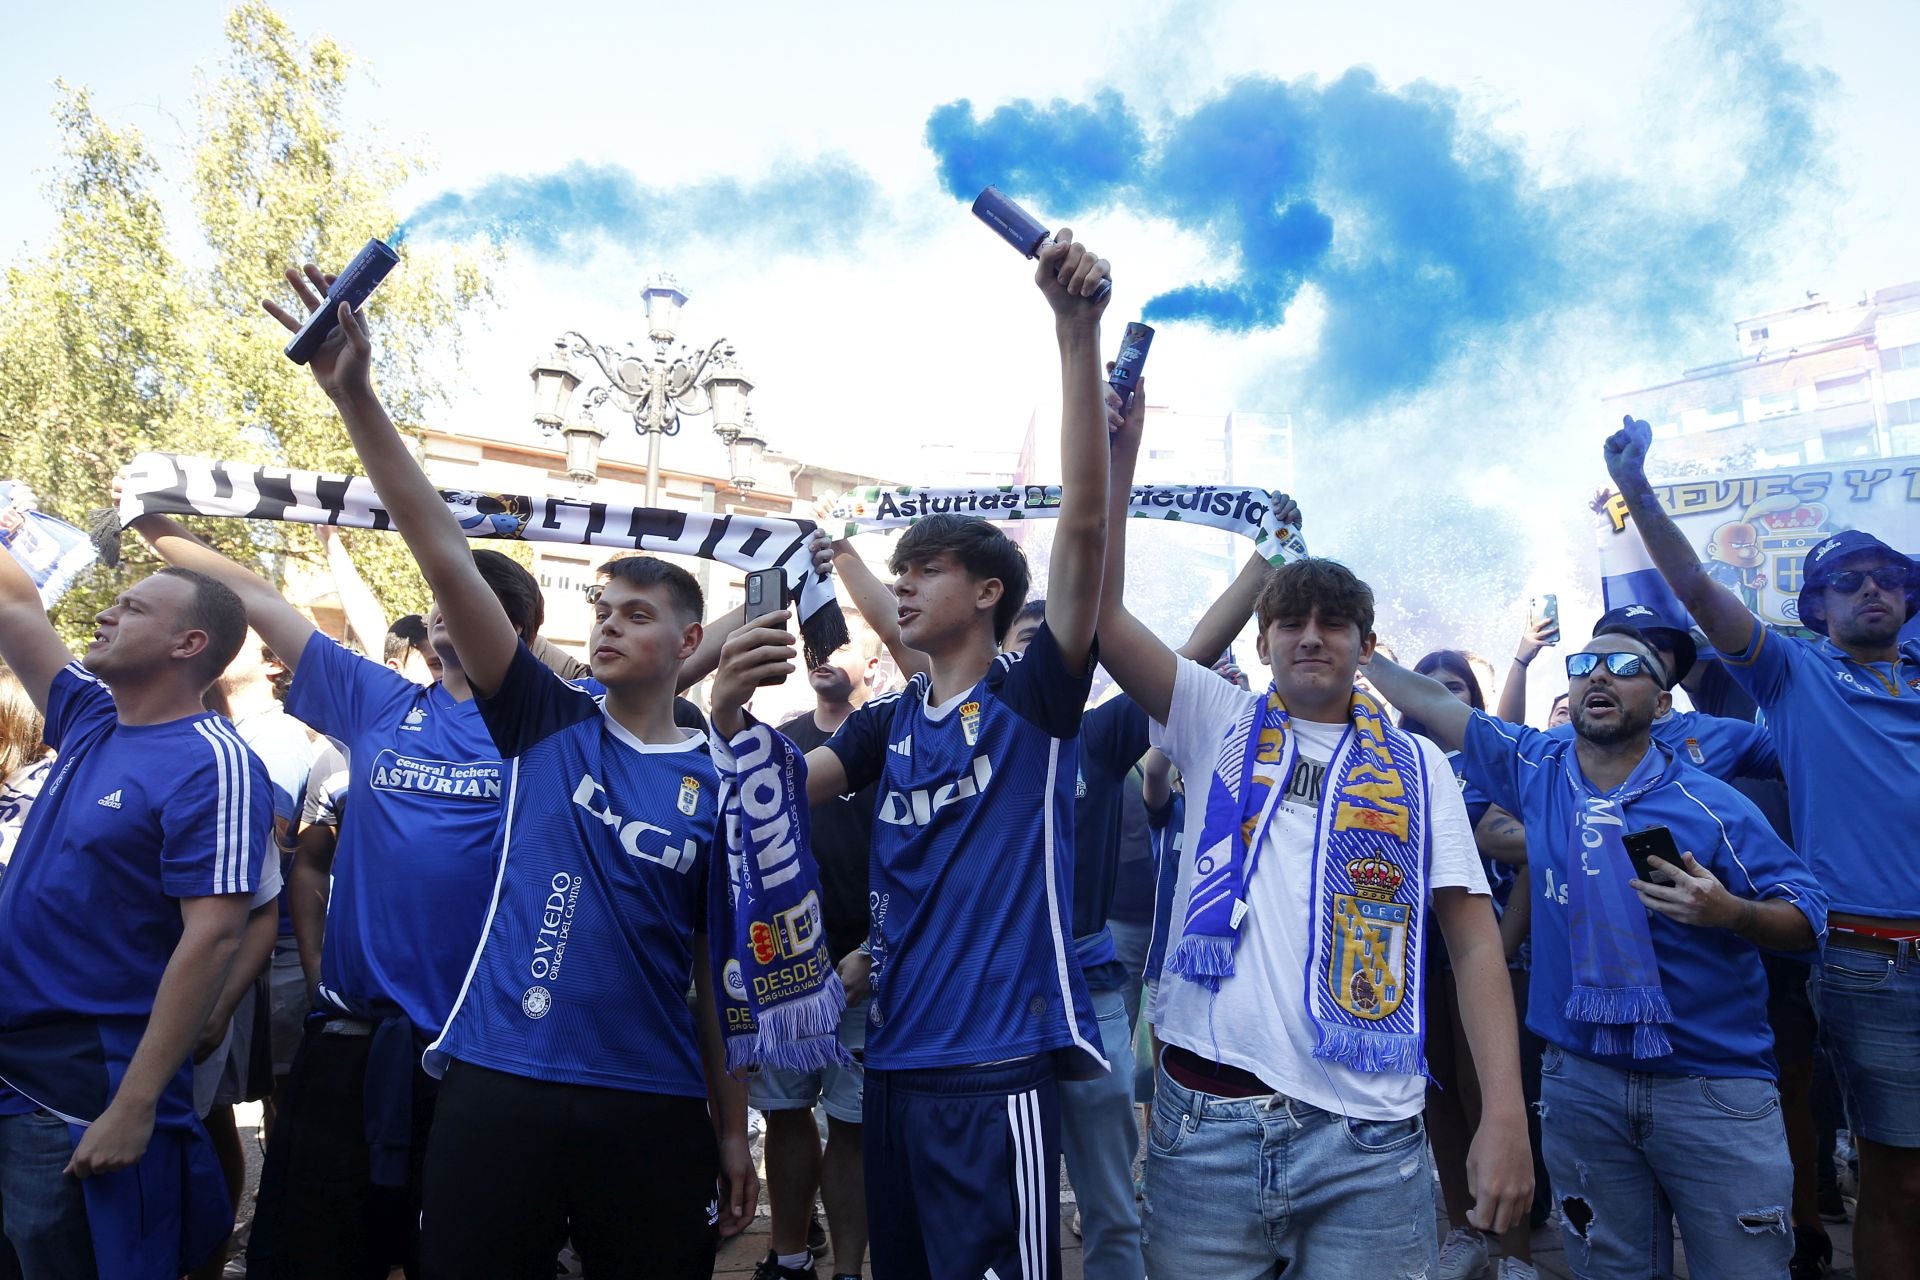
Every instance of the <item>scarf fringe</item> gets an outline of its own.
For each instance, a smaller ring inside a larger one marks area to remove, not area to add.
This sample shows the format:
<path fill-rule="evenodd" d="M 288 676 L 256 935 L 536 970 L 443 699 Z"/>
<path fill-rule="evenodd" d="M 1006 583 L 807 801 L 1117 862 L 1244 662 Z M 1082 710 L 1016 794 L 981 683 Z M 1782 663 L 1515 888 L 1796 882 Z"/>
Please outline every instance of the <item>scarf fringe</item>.
<path fill-rule="evenodd" d="M 1371 1073 L 1428 1074 L 1420 1036 L 1347 1027 L 1321 1022 L 1321 1039 L 1314 1051 L 1315 1058 L 1337 1062 L 1357 1071 Z"/>
<path fill-rule="evenodd" d="M 1217 992 L 1223 979 L 1234 975 L 1234 938 L 1200 934 L 1189 934 L 1171 951 L 1166 954 L 1162 965 L 1165 970 Z"/>
<path fill-rule="evenodd" d="M 1674 1016 L 1669 1001 L 1660 987 L 1605 988 L 1588 985 L 1574 985 L 1563 1010 L 1565 1016 L 1574 1021 L 1603 1024 L 1663 1023 L 1674 1021 Z"/>
<path fill-rule="evenodd" d="M 802 998 L 773 1007 L 754 1011 L 755 1031 L 727 1036 L 726 1045 L 727 1069 L 731 1072 L 757 1066 L 797 1071 L 815 1071 L 832 1065 L 851 1066 L 854 1060 L 839 1040 L 839 1027 L 845 1007 L 844 989 L 835 971 L 830 970 L 821 987 Z"/>

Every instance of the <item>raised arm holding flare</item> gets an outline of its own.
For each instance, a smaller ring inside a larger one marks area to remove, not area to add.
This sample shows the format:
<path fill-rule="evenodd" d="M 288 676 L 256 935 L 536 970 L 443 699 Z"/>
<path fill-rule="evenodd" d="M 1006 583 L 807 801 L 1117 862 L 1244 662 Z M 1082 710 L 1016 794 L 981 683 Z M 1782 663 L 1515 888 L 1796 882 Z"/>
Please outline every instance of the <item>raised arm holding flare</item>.
<path fill-rule="evenodd" d="M 430 1275 L 529 1270 L 563 1233 L 595 1240 L 596 1267 L 623 1273 L 710 1257 L 717 1235 L 736 1233 L 754 1214 L 758 1183 L 747 1148 L 744 1085 L 729 1074 L 707 966 L 706 901 L 719 830 L 718 783 L 704 735 L 676 726 L 672 706 L 681 670 L 702 639 L 700 587 L 685 570 L 653 556 L 620 557 L 603 566 L 588 649 L 603 698 L 570 684 L 540 662 L 479 569 L 463 531 L 396 431 L 371 385 L 371 337 L 361 317 L 342 305 L 337 330 L 309 363 L 317 382 L 338 407 L 368 477 L 433 589 L 437 610 L 488 733 L 515 780 L 491 853 L 499 868 L 485 932 L 445 1027 L 425 1052 L 428 1072 L 445 1077 L 421 1185 L 421 1255 Z M 544 1197 L 541 1169 L 568 1152 L 630 1150 L 651 1142 L 655 1159 L 628 1167 L 598 1155 L 602 1191 L 573 1201 Z M 327 279 L 312 266 L 287 278 L 309 310 L 321 304 Z M 569 921 L 564 953 L 535 951 L 530 975 L 525 939 L 550 936 L 558 911 Z M 517 1117 L 548 1110 L 577 1116 L 545 1129 L 532 1149 Z M 595 1105 L 577 1112 L 566 1100 L 578 1088 L 596 1092 Z M 697 994 L 692 1011 L 683 997 L 691 972 Z M 291 329 L 295 318 L 271 303 L 268 308 Z"/>

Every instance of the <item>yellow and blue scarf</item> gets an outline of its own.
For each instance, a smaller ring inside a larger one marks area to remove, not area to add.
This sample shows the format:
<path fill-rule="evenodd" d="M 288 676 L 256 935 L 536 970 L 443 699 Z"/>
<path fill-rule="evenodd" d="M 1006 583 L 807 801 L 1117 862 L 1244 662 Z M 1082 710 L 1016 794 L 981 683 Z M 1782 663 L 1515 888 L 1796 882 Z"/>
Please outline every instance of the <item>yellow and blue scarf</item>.
<path fill-rule="evenodd" d="M 1420 992 L 1429 836 L 1425 812 L 1426 785 L 1420 749 L 1412 737 L 1389 726 L 1375 701 L 1356 689 L 1350 702 L 1349 727 L 1329 765 L 1329 784 L 1317 818 L 1312 864 L 1314 907 L 1305 987 L 1308 1010 L 1321 1035 L 1314 1056 L 1368 1072 L 1424 1072 Z M 1234 972 L 1234 951 L 1266 825 L 1298 755 L 1284 702 L 1271 684 L 1263 697 L 1250 700 L 1223 738 L 1211 778 L 1181 941 L 1167 956 L 1165 969 L 1214 990 Z"/>

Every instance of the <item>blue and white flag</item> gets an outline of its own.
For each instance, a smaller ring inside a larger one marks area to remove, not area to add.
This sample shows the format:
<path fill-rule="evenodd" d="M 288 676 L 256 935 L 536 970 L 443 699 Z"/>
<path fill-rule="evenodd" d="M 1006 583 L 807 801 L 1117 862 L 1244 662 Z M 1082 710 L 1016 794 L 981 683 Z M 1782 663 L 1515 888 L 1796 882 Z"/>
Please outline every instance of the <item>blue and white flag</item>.
<path fill-rule="evenodd" d="M 17 482 L 0 480 L 0 548 L 4 548 L 26 570 L 38 589 L 44 606 L 50 608 L 72 585 L 78 575 L 98 559 L 98 553 L 88 533 L 37 510 L 32 492 Z"/>
<path fill-rule="evenodd" d="M 1762 622 L 1774 627 L 1801 628 L 1798 605 L 1806 554 L 1832 534 L 1849 529 L 1862 529 L 1908 555 L 1920 553 L 1920 457 L 1911 456 L 1681 480 L 1652 486 L 1663 507 L 1687 537 L 1710 576 L 1732 590 Z M 1692 621 L 1650 561 L 1622 499 L 1616 494 L 1599 510 L 1596 529 L 1605 608 L 1639 604 L 1653 608 L 1669 626 L 1688 627 Z"/>

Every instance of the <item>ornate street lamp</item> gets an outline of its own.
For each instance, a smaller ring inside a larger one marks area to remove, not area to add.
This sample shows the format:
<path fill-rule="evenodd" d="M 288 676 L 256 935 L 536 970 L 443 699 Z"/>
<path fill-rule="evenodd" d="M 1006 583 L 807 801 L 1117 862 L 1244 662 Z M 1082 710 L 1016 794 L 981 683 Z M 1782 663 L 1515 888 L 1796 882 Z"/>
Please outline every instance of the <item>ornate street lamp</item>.
<path fill-rule="evenodd" d="M 649 508 L 658 502 L 660 438 L 679 433 L 681 415 L 713 414 L 715 430 L 731 453 L 749 418 L 747 399 L 753 384 L 734 363 L 734 350 L 724 337 L 700 351 L 677 342 L 681 312 L 688 298 L 670 275 L 651 279 L 643 291 L 652 353 L 618 352 L 571 330 L 555 342 L 555 351 L 532 369 L 536 395 L 535 422 L 550 434 L 557 430 L 567 437 L 569 474 L 589 482 L 595 473 L 599 446 L 609 432 L 591 422 L 592 411 L 611 401 L 631 418 L 635 430 L 648 438 L 645 503 Z M 583 407 L 585 423 L 568 423 L 570 400 L 581 384 L 573 357 L 588 357 L 604 379 L 588 389 Z"/>

